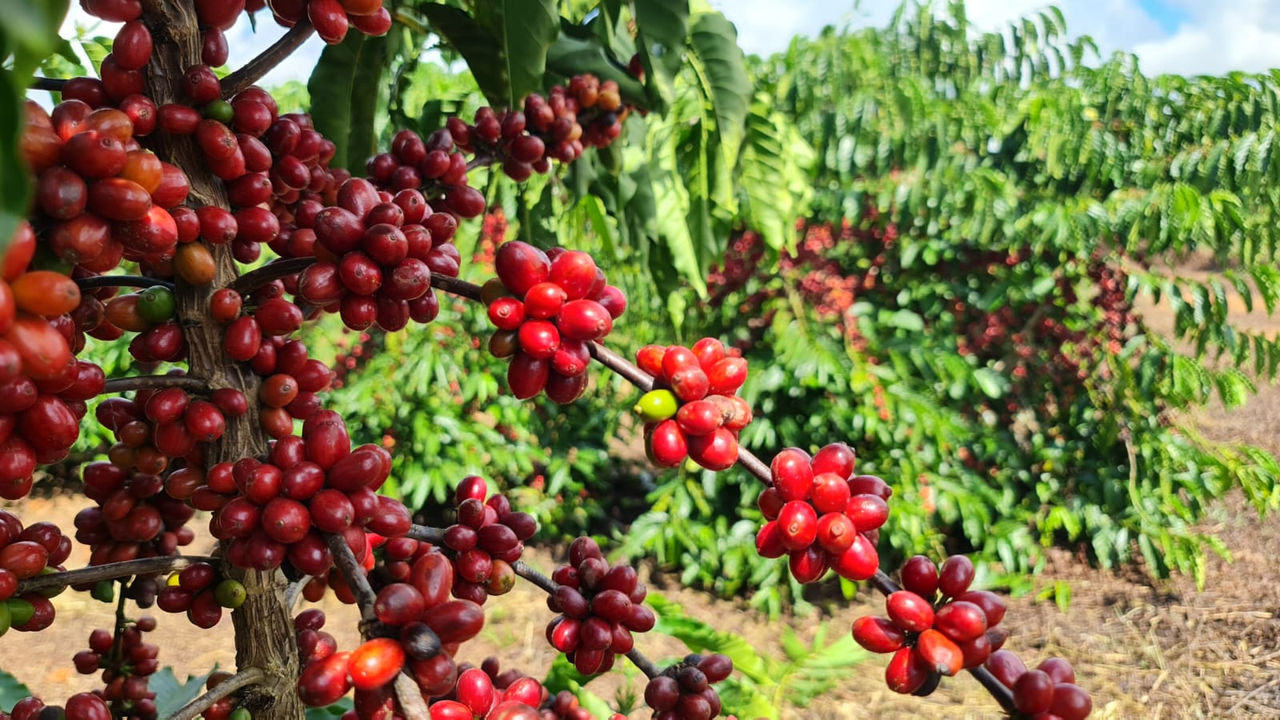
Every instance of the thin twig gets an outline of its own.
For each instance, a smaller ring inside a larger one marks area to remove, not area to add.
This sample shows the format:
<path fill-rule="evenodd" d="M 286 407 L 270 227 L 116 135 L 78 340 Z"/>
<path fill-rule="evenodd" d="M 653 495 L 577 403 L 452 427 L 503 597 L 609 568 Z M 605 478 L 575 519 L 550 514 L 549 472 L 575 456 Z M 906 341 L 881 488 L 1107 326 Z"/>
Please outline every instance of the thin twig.
<path fill-rule="evenodd" d="M 661 669 L 654 663 L 636 649 L 634 648 L 625 655 L 629 660 L 649 678 L 651 679 L 661 675 Z"/>
<path fill-rule="evenodd" d="M 337 568 L 347 583 L 361 612 L 362 624 L 372 624 L 377 622 L 375 610 L 376 594 L 369 583 L 366 573 L 341 535 L 325 534 L 326 542 Z"/>
<path fill-rule="evenodd" d="M 767 485 L 772 485 L 772 476 L 770 467 L 746 448 L 739 444 L 738 458 L 743 467 L 756 477 Z"/>
<path fill-rule="evenodd" d="M 317 262 L 317 257 L 300 257 L 277 260 L 244 274 L 229 284 L 229 288 L 243 295 L 251 292 L 277 279 L 294 275 L 304 270 Z"/>
<path fill-rule="evenodd" d="M 85 277 L 76 279 L 76 284 L 81 290 L 108 287 L 144 287 L 161 286 L 171 290 L 175 287 L 172 282 L 150 277 L 129 275 L 96 275 L 98 276 Z"/>
<path fill-rule="evenodd" d="M 433 272 L 431 278 L 431 285 L 446 292 L 469 299 L 477 301 L 481 301 L 480 286 L 442 274 Z"/>
<path fill-rule="evenodd" d="M 206 379 L 187 375 L 148 375 L 113 378 L 106 381 L 103 390 L 103 394 L 114 393 L 147 388 L 165 388 L 176 387 L 199 393 L 208 393 L 211 389 Z"/>
<path fill-rule="evenodd" d="M 35 576 L 19 581 L 16 595 L 73 585 L 95 583 L 100 581 L 156 573 L 199 562 L 214 563 L 215 559 L 205 556 L 168 556 L 137 559 L 87 567 L 74 570 L 50 573 Z"/>
<path fill-rule="evenodd" d="M 989 693 L 1001 706 L 1006 713 L 1016 717 L 1018 712 L 1013 700 L 1012 690 L 999 681 L 985 666 L 976 666 L 967 670 Z"/>
<path fill-rule="evenodd" d="M 422 691 L 415 680 L 409 676 L 406 672 L 402 671 L 396 677 L 394 681 L 394 689 L 398 702 L 406 720 L 428 720 L 430 714 L 423 697 Z"/>
<path fill-rule="evenodd" d="M 519 576 L 524 578 L 545 591 L 549 594 L 553 594 L 557 591 L 558 584 L 551 579 L 534 569 L 523 561 L 516 561 L 512 566 L 515 573 Z"/>
<path fill-rule="evenodd" d="M 410 538 L 424 542 L 430 543 L 437 546 L 443 544 L 444 534 L 443 529 L 427 526 L 418 525 L 414 524 L 410 529 L 406 536 Z"/>
<path fill-rule="evenodd" d="M 618 354 L 596 342 L 592 342 L 587 346 L 593 358 L 606 367 L 618 374 L 641 390 L 647 392 L 654 388 L 654 378 Z"/>
<path fill-rule="evenodd" d="M 61 92 L 67 81 L 66 79 L 50 78 L 37 76 L 32 79 L 30 89 L 47 91 L 52 92 Z"/>
<path fill-rule="evenodd" d="M 306 41 L 315 30 L 308 19 L 304 16 L 278 40 L 244 65 L 224 78 L 221 83 L 223 98 L 229 98 L 250 86 L 283 61 Z"/>
<path fill-rule="evenodd" d="M 264 671 L 257 667 L 248 667 L 236 673 L 186 705 L 167 718 L 167 720 L 192 720 L 217 702 L 244 687 L 262 682 L 266 677 Z"/>
<path fill-rule="evenodd" d="M 325 534 L 326 541 L 336 566 L 351 590 L 361 613 L 362 620 L 360 626 L 362 637 L 369 638 L 379 623 L 374 608 L 376 597 L 364 570 L 341 535 Z M 399 706 L 408 720 L 425 720 L 430 716 L 422 696 L 421 690 L 415 681 L 403 672 L 396 677 L 394 688 Z"/>

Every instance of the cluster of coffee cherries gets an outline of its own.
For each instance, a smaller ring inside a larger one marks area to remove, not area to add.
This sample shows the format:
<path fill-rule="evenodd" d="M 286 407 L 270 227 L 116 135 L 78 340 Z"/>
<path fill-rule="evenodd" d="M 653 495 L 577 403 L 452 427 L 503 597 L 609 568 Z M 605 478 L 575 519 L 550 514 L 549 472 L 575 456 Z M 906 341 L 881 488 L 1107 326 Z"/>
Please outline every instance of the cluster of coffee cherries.
<path fill-rule="evenodd" d="M 507 375 L 510 391 L 520 399 L 531 398 L 544 391 L 554 401 L 563 405 L 579 398 L 586 388 L 591 343 L 602 340 L 612 329 L 614 320 L 626 310 L 626 298 L 618 288 L 607 284 L 606 276 L 588 253 L 555 248 L 547 252 L 520 241 L 509 241 L 498 248 L 495 255 L 497 278 L 484 284 L 481 297 L 488 307 L 488 317 L 498 330 L 490 339 L 489 348 L 494 357 L 511 358 Z"/>
<path fill-rule="evenodd" d="M 461 665 L 457 689 L 441 700 L 458 702 L 469 710 L 485 706 L 484 698 L 491 686 L 494 699 L 490 704 L 489 718 L 507 720 L 592 720 L 592 715 L 580 706 L 577 697 L 569 691 L 561 691 L 554 696 L 536 679 L 516 669 L 502 671 L 497 658 L 487 657 L 478 669 L 488 678 L 488 683 L 475 673 L 476 669 L 468 664 Z M 455 705 L 439 702 L 432 705 L 431 712 L 440 712 L 445 718 L 472 718 Z M 624 716 L 616 712 L 608 720 L 624 720 Z M 462 697 L 469 697 L 472 702 L 463 702 Z M 482 713 L 477 711 L 476 716 L 487 717 Z"/>
<path fill-rule="evenodd" d="M 487 488 L 484 478 L 469 476 L 458 485 L 454 496 L 457 507 L 457 522 L 444 531 L 443 545 L 455 554 L 453 561 L 456 572 L 452 593 L 456 597 L 483 604 L 489 596 L 505 594 L 514 587 L 516 575 L 512 565 L 520 559 L 524 548 L 523 542 L 533 536 L 537 528 L 536 521 L 531 514 L 512 510 L 507 498 L 499 493 L 487 498 Z"/>
<path fill-rule="evenodd" d="M 287 559 L 292 567 L 304 575 L 321 576 L 329 570 L 333 560 L 322 533 L 341 534 L 353 551 L 362 557 L 370 551 L 366 530 L 389 538 L 406 534 L 412 524 L 410 514 L 401 502 L 375 492 L 390 475 L 391 457 L 385 449 L 371 444 L 352 449 L 346 427 L 338 413 L 318 409 L 304 422 L 301 436 L 288 435 L 275 441 L 264 461 L 254 457 L 213 465 L 204 478 L 209 495 L 221 496 L 209 526 L 214 536 L 226 542 L 227 559 L 235 566 L 265 570 L 280 566 Z"/>
<path fill-rule="evenodd" d="M 76 541 L 89 546 L 91 552 L 89 565 L 98 565 L 147 557 L 175 555 L 179 547 L 191 544 L 195 533 L 186 525 L 195 511 L 189 505 L 166 492 L 166 479 L 160 474 L 139 471 L 136 467 L 125 467 L 110 461 L 90 463 L 82 468 L 85 495 L 97 504 L 81 510 L 74 519 Z"/>
<path fill-rule="evenodd" d="M 64 99 L 49 113 L 32 101 L 26 102 L 25 123 L 20 148 L 22 156 L 36 180 L 35 225 L 51 252 L 41 260 L 53 270 L 78 266 L 90 274 L 110 271 L 124 259 L 138 261 L 149 267 L 165 267 L 173 257 L 178 240 L 178 228 L 168 209 L 177 207 L 187 199 L 189 184 L 184 172 L 141 147 L 135 137 L 148 134 L 155 126 L 156 113 L 139 122 L 129 113 L 90 98 L 90 103 L 64 92 Z"/>
<path fill-rule="evenodd" d="M 315 28 L 318 35 L 328 44 L 340 43 L 351 28 L 370 36 L 380 36 L 389 31 L 392 25 L 392 18 L 380 0 L 272 0 L 269 4 L 275 21 L 285 27 L 292 27 L 305 17 Z M 267 0 L 245 0 L 246 9 L 260 9 Z M 212 3 L 221 0 L 205 0 Z"/>
<path fill-rule="evenodd" d="M 1017 655 L 1002 649 L 1009 633 L 999 626 L 1007 608 L 1003 600 L 992 592 L 971 589 L 976 569 L 967 557 L 958 555 L 947 558 L 940 567 L 923 555 L 908 559 L 899 573 L 903 589 L 886 596 L 886 617 L 862 616 L 852 624 L 853 638 L 866 649 L 879 653 L 894 653 L 886 669 L 886 682 L 896 693 L 927 695 L 934 691 L 943 676 L 954 676 L 964 669 L 984 666 L 1012 691 L 1018 711 L 1038 720 L 1081 720 L 1089 714 L 1092 702 L 1088 694 L 1074 684 L 1074 672 L 1065 660 L 1051 657 L 1030 673 Z"/>
<path fill-rule="evenodd" d="M 500 110 L 484 107 L 476 111 L 473 124 L 468 125 L 459 118 L 450 118 L 446 127 L 452 134 L 459 148 L 465 151 L 493 157 L 501 162 L 505 174 L 520 183 L 535 173 L 547 173 L 552 159 L 565 163 L 573 162 L 588 147 L 606 147 L 621 134 L 621 123 L 632 109 L 623 103 L 617 83 L 610 80 L 602 82 L 592 74 L 573 76 L 566 85 L 552 86 L 546 98 L 535 93 L 527 97 L 522 109 Z"/>
<path fill-rule="evenodd" d="M 242 583 L 232 578 L 222 578 L 218 570 L 211 564 L 200 562 L 190 565 L 179 572 L 172 574 L 164 587 L 159 590 L 155 606 L 168 613 L 185 612 L 189 621 L 197 627 L 206 629 L 214 626 L 220 621 L 223 609 L 235 609 L 242 605 L 246 597 L 246 591 Z"/>
<path fill-rule="evenodd" d="M 97 694 L 87 692 L 74 695 L 67 699 L 65 706 L 46 705 L 39 698 L 28 697 L 18 701 L 8 713 L 0 711 L 0 720 L 40 720 L 44 718 L 66 718 L 66 720 L 112 720 L 113 715 L 105 700 Z"/>
<path fill-rule="evenodd" d="M 349 178 L 339 188 L 335 204 L 319 210 L 313 215 L 299 214 L 282 253 L 285 257 L 317 257 L 317 262 L 304 270 L 296 279 L 297 298 L 330 312 L 338 312 L 347 328 L 364 330 L 376 324 L 387 332 L 402 329 L 411 320 L 421 323 L 430 322 L 439 312 L 439 302 L 431 286 L 432 272 L 456 278 L 461 257 L 452 242 L 458 219 L 448 212 L 435 212 L 418 189 L 404 189 L 394 193 L 379 189 L 363 178 Z"/>
<path fill-rule="evenodd" d="M 222 347 L 233 360 L 246 363 L 254 373 L 262 378 L 258 393 L 260 426 L 270 437 L 278 439 L 290 436 L 294 429 L 294 420 L 307 421 L 321 406 L 318 394 L 330 388 L 334 374 L 325 363 L 311 357 L 305 344 L 298 340 L 290 340 L 288 336 L 302 326 L 304 318 L 301 308 L 283 297 L 283 282 L 276 280 L 255 291 L 249 298 L 253 304 L 251 313 L 240 315 L 245 300 L 234 290 L 226 287 L 215 292 L 210 298 L 211 314 L 217 322 L 225 323 Z"/>
<path fill-rule="evenodd" d="M 879 529 L 889 517 L 887 501 L 893 492 L 884 481 L 875 476 L 854 474 L 856 459 L 853 449 L 841 442 L 824 446 L 813 456 L 798 448 L 787 448 L 776 454 L 771 463 L 771 485 L 758 497 L 758 505 L 766 521 L 756 535 L 757 552 L 763 557 L 775 558 L 788 555 L 791 574 L 799 583 L 817 582 L 830 568 L 844 578 L 856 581 L 868 579 L 880 568 L 876 545 Z"/>
<path fill-rule="evenodd" d="M 26 593 L 16 596 L 19 581 L 46 573 L 60 571 L 71 550 L 71 538 L 64 536 L 56 525 L 48 522 L 39 522 L 25 528 L 16 516 L 0 509 L 0 636 L 12 628 L 19 631 L 39 631 L 49 626 L 54 620 L 54 609 L 47 596 L 40 593 Z"/>
<path fill-rule="evenodd" d="M 965 668 L 977 667 L 989 658 L 994 646 L 1002 645 L 1006 636 L 1003 630 L 996 627 L 1005 614 L 1005 603 L 991 592 L 968 590 L 976 571 L 966 556 L 951 556 L 943 563 L 941 570 L 926 556 L 914 556 L 902 567 L 901 577 L 904 588 L 885 597 L 887 617 L 862 616 L 853 623 L 853 639 L 872 652 L 895 653 L 885 673 L 890 688 L 901 693 L 929 694 L 936 687 L 941 676 L 953 676 Z"/>
<path fill-rule="evenodd" d="M 469 667 L 462 668 L 450 697 L 437 700 L 431 704 L 429 709 L 433 720 L 472 720 L 477 717 L 489 720 L 540 720 L 539 707 L 548 694 L 540 682 L 531 677 L 521 675 L 513 671 L 504 676 L 491 673 L 497 666 L 496 660 L 489 658 L 481 668 Z"/>
<path fill-rule="evenodd" d="M 325 616 L 318 610 L 306 610 L 294 620 L 304 667 L 297 683 L 298 696 L 309 706 L 330 705 L 352 688 L 356 690 L 356 707 L 374 709 L 381 705 L 381 697 L 391 703 L 390 684 L 403 669 L 413 677 L 425 697 L 441 697 L 452 689 L 460 676 L 453 656 L 459 645 L 479 633 L 484 623 L 483 609 L 471 601 L 447 599 L 453 574 L 446 558 L 443 563 L 427 559 L 439 554 L 429 552 L 417 560 L 409 583 L 392 583 L 379 592 L 376 609 L 382 635 L 367 640 L 355 650 L 338 652 L 331 636 L 320 632 Z"/>
<path fill-rule="evenodd" d="M 646 704 L 653 710 L 652 720 L 707 720 L 719 716 L 722 706 L 718 694 L 712 685 L 725 679 L 732 673 L 733 663 L 727 656 L 720 654 L 703 655 L 692 654 L 685 657 L 682 662 L 665 668 L 661 674 L 651 679 L 645 688 L 644 695 Z"/>
<path fill-rule="evenodd" d="M 80 292 L 72 279 L 53 271 L 29 269 L 37 244 L 30 225 L 24 223 L 9 247 L 0 256 L 0 497 L 13 500 L 26 496 L 30 490 L 36 465 L 56 462 L 66 456 L 79 434 L 79 422 L 87 410 L 85 402 L 104 388 L 105 376 L 96 364 L 75 360 L 73 353 L 74 324 L 69 315 L 80 303 Z"/>
<path fill-rule="evenodd" d="M 1001 649 L 993 652 L 984 665 L 1002 684 L 1012 690 L 1015 707 L 1023 716 L 1036 720 L 1083 720 L 1092 712 L 1092 700 L 1090 694 L 1075 683 L 1074 669 L 1066 659 L 1053 657 L 1045 659 L 1034 669 L 1027 669 L 1020 657 L 1011 651 Z"/>
<path fill-rule="evenodd" d="M 747 378 L 748 365 L 737 350 L 729 350 L 716 338 L 702 338 L 691 347 L 647 345 L 637 352 L 637 365 L 654 379 L 655 388 L 643 395 L 634 408 L 645 422 L 646 451 L 651 461 L 662 467 L 676 467 L 688 458 L 704 468 L 715 471 L 726 470 L 738 461 L 738 433 L 749 424 L 753 416 L 750 405 L 735 394 Z"/>
<path fill-rule="evenodd" d="M 130 354 L 140 365 L 149 366 L 162 362 L 174 362 L 186 358 L 187 348 L 184 337 L 175 317 L 175 304 L 172 289 L 163 285 L 157 285 L 142 291 L 115 296 L 115 288 L 102 288 L 83 295 L 81 304 L 71 315 L 77 335 L 72 348 L 83 347 L 85 333 L 106 342 L 118 339 L 126 332 L 136 333 L 128 346 Z"/>
<path fill-rule="evenodd" d="M 617 655 L 629 653 L 634 647 L 633 633 L 650 631 L 656 622 L 656 616 L 643 602 L 647 592 L 646 586 L 639 582 L 634 568 L 626 565 L 610 565 L 604 558 L 597 543 L 588 537 L 579 537 L 569 547 L 569 563 L 558 567 L 551 577 L 558 587 L 547 599 L 549 609 L 560 614 L 549 623 L 546 630 L 548 641 L 571 661 L 579 672 L 585 675 L 607 672 L 613 665 Z"/>
<path fill-rule="evenodd" d="M 149 678 L 158 668 L 158 646 L 144 641 L 143 633 L 155 630 L 156 620 L 149 616 L 142 616 L 135 620 L 121 624 L 118 631 L 119 642 L 111 631 L 99 628 L 92 631 L 88 640 L 89 649 L 77 652 L 72 660 L 78 672 L 87 676 L 99 671 L 105 687 L 99 694 L 109 704 L 112 717 L 122 720 L 153 720 L 157 717 L 156 692 L 149 690 Z"/>

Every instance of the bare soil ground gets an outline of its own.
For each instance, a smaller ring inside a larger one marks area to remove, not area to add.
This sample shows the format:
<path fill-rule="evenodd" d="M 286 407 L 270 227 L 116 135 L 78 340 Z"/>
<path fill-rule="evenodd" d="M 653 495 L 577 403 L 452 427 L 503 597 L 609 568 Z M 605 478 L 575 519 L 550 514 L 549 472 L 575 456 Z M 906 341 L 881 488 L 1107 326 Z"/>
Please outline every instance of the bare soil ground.
<path fill-rule="evenodd" d="M 1188 577 L 1153 583 L 1138 569 L 1117 573 L 1095 570 L 1064 553 L 1055 554 L 1043 581 L 1066 580 L 1072 584 L 1072 603 L 1065 614 L 1052 604 L 1027 597 L 1012 600 L 1005 623 L 1013 631 L 1008 646 L 1033 663 L 1050 654 L 1066 657 L 1076 665 L 1079 683 L 1093 692 L 1097 718 L 1280 718 L 1280 515 L 1262 519 L 1237 496 L 1218 504 L 1205 526 L 1222 537 L 1234 556 L 1234 562 L 1210 561 L 1203 592 Z M 975 682 L 963 677 L 948 681 L 929 699 L 896 697 L 882 684 L 883 658 L 875 658 L 850 670 L 848 680 L 807 708 L 787 708 L 782 716 L 789 719 L 898 718 L 999 718 L 1002 713 Z M 52 629 L 36 634 L 11 633 L 0 639 L 0 665 L 46 699 L 94 688 L 97 678 L 76 675 L 69 658 L 85 646 L 91 628 L 111 626 L 111 608 L 79 594 L 66 593 L 55 600 L 59 616 Z M 492 600 L 485 631 L 465 652 L 475 662 L 492 653 L 505 665 L 539 673 L 553 658 L 542 631 L 549 616 L 540 592 L 523 585 L 510 595 Z M 160 614 L 160 626 L 151 639 L 161 644 L 161 663 L 173 665 L 179 676 L 235 666 L 229 621 L 210 631 L 196 631 L 184 619 Z M 1214 441 L 1248 441 L 1280 453 L 1280 388 L 1267 387 L 1245 407 L 1229 412 L 1214 407 L 1191 419 Z M 778 625 L 736 603 L 713 600 L 656 578 L 667 597 L 683 604 L 689 614 L 746 637 L 763 653 L 782 658 Z M 809 638 L 818 623 L 833 623 L 838 631 L 860 614 L 881 612 L 883 602 L 869 592 L 851 606 L 822 617 L 792 617 L 781 620 Z M 59 496 L 28 501 L 22 509 L 23 517 L 49 519 L 67 527 L 84 499 Z M 328 601 L 331 628 L 344 649 L 356 645 L 353 610 Z M 644 637 L 640 646 L 653 657 L 676 656 L 682 649 L 672 641 Z M 1242 321 L 1252 329 L 1272 332 L 1280 328 L 1280 321 L 1256 314 L 1245 315 L 1237 299 Z M 1163 308 L 1143 308 L 1155 331 L 1168 331 L 1171 322 Z M 532 563 L 547 570 L 555 563 L 550 552 L 537 551 Z M 205 550 L 212 541 L 203 533 L 192 549 Z M 609 698 L 616 681 L 595 689 Z M 84 563 L 82 551 L 67 566 Z M 631 718 L 648 717 L 639 710 Z"/>

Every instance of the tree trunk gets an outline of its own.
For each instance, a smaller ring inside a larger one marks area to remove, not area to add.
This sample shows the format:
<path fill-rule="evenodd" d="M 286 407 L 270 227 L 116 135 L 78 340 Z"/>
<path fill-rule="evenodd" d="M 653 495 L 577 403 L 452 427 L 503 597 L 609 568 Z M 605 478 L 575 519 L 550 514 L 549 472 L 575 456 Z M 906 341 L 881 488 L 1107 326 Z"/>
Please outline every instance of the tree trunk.
<path fill-rule="evenodd" d="M 300 669 L 290 610 L 285 601 L 286 578 L 279 570 L 267 572 L 243 571 L 227 566 L 223 570 L 241 577 L 248 595 L 244 605 L 232 613 L 238 668 L 260 667 L 266 675 L 265 682 L 242 691 L 243 704 L 251 710 L 255 720 L 301 720 L 306 713 L 294 687 Z M 175 277 L 177 312 L 188 348 L 190 374 L 207 379 L 212 388 L 234 388 L 243 391 L 249 400 L 249 412 L 238 418 L 227 417 L 226 430 L 221 440 L 206 447 L 206 465 L 264 454 L 268 441 L 258 422 L 257 399 L 258 378 L 246 368 L 227 357 L 223 349 L 222 328 L 209 315 L 209 299 L 214 289 L 228 285 L 238 275 L 229 244 L 211 246 L 218 267 L 214 282 L 207 286 L 192 286 Z M 183 99 L 180 92 L 185 68 L 200 63 L 200 35 L 193 6 L 185 0 L 144 0 L 145 17 L 154 38 L 154 50 L 147 80 L 148 94 L 158 106 Z M 169 136 L 157 131 L 146 142 L 162 159 L 184 169 L 191 187 L 188 203 L 196 207 L 210 205 L 229 207 L 221 182 L 204 168 L 203 158 L 193 136 Z"/>

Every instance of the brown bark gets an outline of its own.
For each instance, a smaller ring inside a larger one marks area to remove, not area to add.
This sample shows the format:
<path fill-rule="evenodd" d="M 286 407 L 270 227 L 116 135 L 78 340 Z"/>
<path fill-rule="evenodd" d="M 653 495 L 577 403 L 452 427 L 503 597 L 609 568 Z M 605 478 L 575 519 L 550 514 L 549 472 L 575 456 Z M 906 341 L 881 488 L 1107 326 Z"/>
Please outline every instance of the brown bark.
<path fill-rule="evenodd" d="M 238 669 L 257 667 L 265 674 L 261 683 L 243 689 L 242 700 L 257 720 L 301 720 L 306 712 L 294 689 L 299 670 L 298 652 L 292 624 L 291 611 L 285 600 L 286 579 L 280 571 L 265 572 L 230 570 L 244 582 L 248 596 L 243 606 L 232 613 Z M 228 418 L 224 438 L 206 449 L 208 464 L 264 454 L 268 440 L 258 424 L 256 401 L 258 380 L 246 367 L 229 359 L 222 348 L 222 328 L 209 316 L 209 298 L 213 290 L 230 284 L 238 275 L 229 245 L 211 247 L 218 268 L 214 282 L 201 288 L 177 280 L 175 289 L 178 317 L 184 329 L 191 375 L 206 379 L 211 388 L 237 388 L 250 399 L 250 412 L 238 418 Z M 182 100 L 181 91 L 184 69 L 200 62 L 200 36 L 192 3 L 181 0 L 144 0 L 145 16 L 156 44 L 148 71 L 148 92 L 157 105 Z M 193 137 L 176 137 L 157 132 L 147 143 L 163 159 L 184 169 L 191 186 L 188 204 L 194 206 L 213 205 L 229 207 L 220 181 L 203 168 L 203 159 Z"/>

